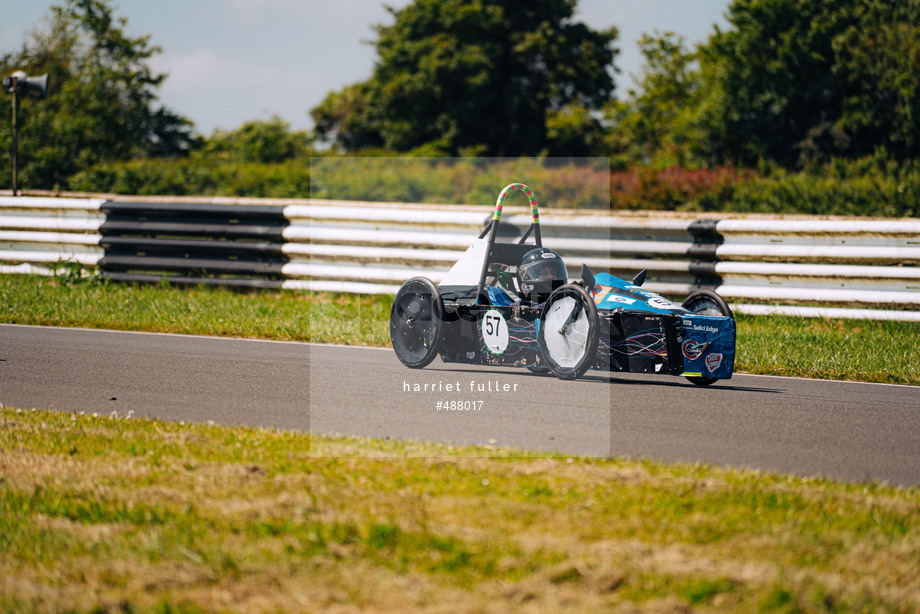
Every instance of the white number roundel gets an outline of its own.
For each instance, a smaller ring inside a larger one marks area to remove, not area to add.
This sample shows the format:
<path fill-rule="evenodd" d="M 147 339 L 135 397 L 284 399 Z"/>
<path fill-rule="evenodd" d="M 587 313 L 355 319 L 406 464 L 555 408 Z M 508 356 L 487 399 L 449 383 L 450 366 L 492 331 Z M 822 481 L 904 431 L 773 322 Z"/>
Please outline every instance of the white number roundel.
<path fill-rule="evenodd" d="M 481 328 L 483 339 L 488 350 L 494 354 L 502 354 L 507 348 L 509 340 L 509 333 L 507 324 L 503 316 L 498 310 L 490 309 L 484 315 L 481 321 Z"/>
<path fill-rule="evenodd" d="M 665 299 L 661 297 L 653 297 L 647 301 L 650 306 L 663 310 L 678 309 L 681 307 L 669 300 Z"/>

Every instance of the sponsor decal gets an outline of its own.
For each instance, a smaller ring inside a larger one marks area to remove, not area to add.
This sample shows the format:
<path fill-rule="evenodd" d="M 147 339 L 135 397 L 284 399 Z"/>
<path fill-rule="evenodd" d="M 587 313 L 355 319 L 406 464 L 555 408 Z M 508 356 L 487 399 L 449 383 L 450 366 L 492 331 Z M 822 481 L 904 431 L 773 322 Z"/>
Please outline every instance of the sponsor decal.
<path fill-rule="evenodd" d="M 673 302 L 668 300 L 661 297 L 652 297 L 647 301 L 650 306 L 656 308 L 666 310 L 675 309 L 680 307 Z"/>
<path fill-rule="evenodd" d="M 612 294 L 606 297 L 606 301 L 611 302 L 615 302 L 624 304 L 631 305 L 636 302 L 635 299 L 631 299 L 623 296 Z"/>
<path fill-rule="evenodd" d="M 604 299 L 612 290 L 612 288 L 608 286 L 596 285 L 592 292 L 594 299 L 595 304 L 599 306 Z"/>
<path fill-rule="evenodd" d="M 721 332 L 719 328 L 711 326 L 699 325 L 696 325 L 689 327 L 690 330 L 711 333 L 716 333 Z"/>
<path fill-rule="evenodd" d="M 509 332 L 507 324 L 502 314 L 498 311 L 494 309 L 489 309 L 483 316 L 481 323 L 481 330 L 484 342 L 489 351 L 495 354 L 501 354 L 507 349 L 509 341 Z"/>
<path fill-rule="evenodd" d="M 556 254 L 555 253 L 547 252 L 549 253 L 545 253 L 541 254 L 541 258 L 546 259 L 552 259 L 556 258 Z"/>
<path fill-rule="evenodd" d="M 475 358 L 476 357 L 476 353 L 472 351 L 468 351 L 466 354 L 467 359 L 471 360 Z"/>
<path fill-rule="evenodd" d="M 614 293 L 614 288 L 610 286 L 596 285 L 592 292 L 596 304 L 600 305 L 603 303 L 618 303 L 626 305 L 630 305 L 635 304 L 636 300 Z"/>
<path fill-rule="evenodd" d="M 706 366 L 710 373 L 718 369 L 722 362 L 723 354 L 719 353 L 712 353 L 705 358 L 705 362 Z"/>
<path fill-rule="evenodd" d="M 684 357 L 690 360 L 697 360 L 703 352 L 712 343 L 708 342 L 701 344 L 689 339 L 682 343 L 681 347 Z"/>

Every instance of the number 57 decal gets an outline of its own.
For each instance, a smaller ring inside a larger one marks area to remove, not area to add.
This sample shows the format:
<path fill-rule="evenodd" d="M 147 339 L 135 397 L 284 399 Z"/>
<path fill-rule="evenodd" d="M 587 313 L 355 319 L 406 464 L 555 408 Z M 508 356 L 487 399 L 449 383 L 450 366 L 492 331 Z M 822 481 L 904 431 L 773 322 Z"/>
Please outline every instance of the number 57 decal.
<path fill-rule="evenodd" d="M 502 354 L 507 348 L 509 340 L 509 334 L 507 324 L 504 318 L 500 312 L 494 309 L 491 309 L 484 314 L 481 324 L 482 336 L 487 349 L 494 354 Z"/>

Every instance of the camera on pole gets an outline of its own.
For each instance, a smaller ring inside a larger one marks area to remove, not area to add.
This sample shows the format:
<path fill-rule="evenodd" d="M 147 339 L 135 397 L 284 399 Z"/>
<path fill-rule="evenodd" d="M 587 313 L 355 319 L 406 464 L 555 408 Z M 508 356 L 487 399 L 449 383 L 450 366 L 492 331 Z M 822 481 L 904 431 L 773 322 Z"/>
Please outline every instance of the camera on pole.
<path fill-rule="evenodd" d="M 39 98 L 44 98 L 48 91 L 48 74 L 30 78 L 24 71 L 19 70 L 4 78 L 2 82 L 3 89 L 12 94 L 11 146 L 12 152 L 12 195 L 16 197 L 18 188 L 17 183 L 17 163 L 18 141 L 17 123 L 18 107 L 18 98 L 33 93 L 37 94 Z"/>

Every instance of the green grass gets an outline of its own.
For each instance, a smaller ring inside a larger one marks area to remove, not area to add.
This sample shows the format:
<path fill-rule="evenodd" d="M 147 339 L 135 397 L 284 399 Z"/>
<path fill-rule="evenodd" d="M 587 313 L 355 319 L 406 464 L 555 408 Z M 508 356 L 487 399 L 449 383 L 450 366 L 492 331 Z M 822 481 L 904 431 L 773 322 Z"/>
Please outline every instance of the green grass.
<path fill-rule="evenodd" d="M 848 484 L 738 470 L 613 459 L 530 457 L 526 452 L 308 435 L 294 432 L 177 423 L 0 408 L 0 611 L 29 612 L 327 611 L 627 611 L 910 612 L 920 609 L 920 491 L 875 484 Z M 119 285 L 62 278 L 0 276 L 0 322 L 375 345 L 387 345 L 388 297 Z M 916 324 L 739 317 L 739 367 L 741 371 L 919 384 L 920 329 Z"/>
<path fill-rule="evenodd" d="M 295 611 L 607 611 L 611 609 L 663 611 L 914 612 L 920 605 L 920 491 L 873 484 L 847 484 L 737 470 L 614 459 L 520 458 L 520 452 L 473 448 L 458 449 L 419 443 L 320 437 L 294 432 L 0 408 L 0 611 L 38 612 Z M 374 458 L 409 452 L 416 458 Z"/>
<path fill-rule="evenodd" d="M 36 276 L 0 275 L 0 322 L 39 325 L 97 328 L 283 340 L 382 346 L 389 343 L 387 326 L 392 297 L 377 297 L 300 293 L 288 291 L 241 291 L 203 286 L 184 288 L 161 285 L 136 285 L 110 284 L 95 280 L 80 281 Z"/>
<path fill-rule="evenodd" d="M 778 316 L 760 317 L 737 315 L 738 332 L 736 370 L 751 373 L 901 384 L 920 385 L 920 322 L 909 322 L 782 317 Z"/>
<path fill-rule="evenodd" d="M 389 346 L 388 321 L 392 297 L 300 293 L 289 291 L 264 291 L 242 292 L 204 287 L 135 286 L 28 276 L 0 275 L 0 322 L 58 326 L 72 326 L 379 346 Z M 752 373 L 920 385 L 920 323 L 745 316 L 739 314 L 736 371 Z"/>

